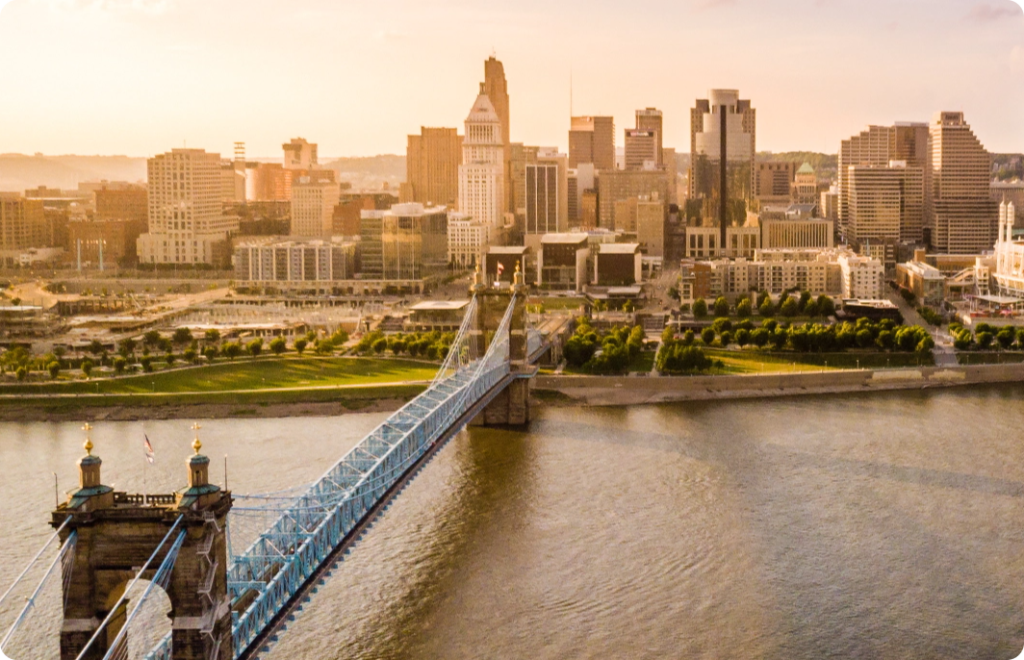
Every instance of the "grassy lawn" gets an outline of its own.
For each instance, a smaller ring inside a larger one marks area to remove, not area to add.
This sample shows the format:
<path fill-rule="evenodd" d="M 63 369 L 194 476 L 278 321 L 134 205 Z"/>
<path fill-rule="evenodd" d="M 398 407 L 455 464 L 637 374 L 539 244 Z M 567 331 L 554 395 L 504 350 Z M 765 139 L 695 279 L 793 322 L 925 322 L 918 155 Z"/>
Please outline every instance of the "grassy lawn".
<path fill-rule="evenodd" d="M 818 354 L 808 353 L 763 352 L 755 350 L 735 350 L 705 349 L 705 353 L 711 358 L 720 360 L 726 365 L 723 373 L 730 374 L 812 371 L 843 369 L 895 367 L 932 366 L 934 361 L 929 357 L 923 359 L 912 353 L 859 353 L 855 352 Z"/>
<path fill-rule="evenodd" d="M 974 365 L 1012 363 L 1017 363 L 1024 362 L 1024 353 L 1020 352 L 1011 352 L 994 351 L 990 352 L 973 352 L 967 353 L 961 352 L 956 355 L 960 365 Z"/>
<path fill-rule="evenodd" d="M 97 379 L 90 382 L 81 381 L 0 386 L 0 393 L 7 394 L 73 393 L 90 394 L 116 394 L 214 392 L 229 390 L 254 390 L 290 387 L 305 388 L 326 386 L 375 384 L 415 380 L 431 380 L 437 372 L 437 366 L 426 362 L 398 359 L 361 358 L 332 358 L 295 357 L 287 358 L 240 359 L 235 361 L 224 361 L 212 365 L 119 378 Z"/>
<path fill-rule="evenodd" d="M 542 304 L 545 310 L 549 310 L 553 311 L 560 310 L 575 310 L 588 301 L 584 298 L 552 297 L 545 297 L 543 298 L 530 298 L 528 305 Z"/>

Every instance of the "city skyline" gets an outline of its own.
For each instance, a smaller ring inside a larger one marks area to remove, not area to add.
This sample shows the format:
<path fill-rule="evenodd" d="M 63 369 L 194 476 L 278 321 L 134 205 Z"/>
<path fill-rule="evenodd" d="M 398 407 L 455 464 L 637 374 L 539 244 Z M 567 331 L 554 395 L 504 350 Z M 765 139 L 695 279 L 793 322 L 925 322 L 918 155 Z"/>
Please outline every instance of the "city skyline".
<path fill-rule="evenodd" d="M 0 152 L 152 155 L 183 144 L 229 155 L 234 140 L 244 140 L 252 156 L 273 156 L 283 139 L 300 134 L 317 143 L 327 157 L 404 153 L 407 136 L 427 127 L 459 127 L 479 82 L 479 61 L 493 52 L 504 62 L 511 100 L 511 141 L 567 148 L 570 115 L 613 115 L 617 127 L 631 126 L 636 108 L 656 107 L 664 112 L 665 147 L 685 148 L 689 132 L 689 105 L 712 88 L 739 88 L 760 107 L 758 149 L 770 151 L 806 150 L 835 153 L 841 140 L 871 124 L 926 120 L 939 110 L 964 111 L 988 151 L 1024 152 L 1024 132 L 1017 109 L 1024 104 L 1024 12 L 1009 0 L 907 0 L 885 4 L 884 14 L 863 11 L 863 4 L 840 0 L 793 0 L 767 8 L 744 0 L 717 0 L 653 6 L 660 20 L 630 22 L 613 3 L 474 7 L 452 2 L 410 3 L 400 0 L 384 8 L 340 7 L 312 1 L 286 9 L 269 4 L 241 14 L 230 2 L 202 5 L 191 0 L 118 1 L 14 0 L 0 12 L 0 84 L 20 91 L 19 102 L 0 108 Z M 463 39 L 437 45 L 437 27 L 457 25 Z M 715 51 L 723 39 L 742 46 Z"/>

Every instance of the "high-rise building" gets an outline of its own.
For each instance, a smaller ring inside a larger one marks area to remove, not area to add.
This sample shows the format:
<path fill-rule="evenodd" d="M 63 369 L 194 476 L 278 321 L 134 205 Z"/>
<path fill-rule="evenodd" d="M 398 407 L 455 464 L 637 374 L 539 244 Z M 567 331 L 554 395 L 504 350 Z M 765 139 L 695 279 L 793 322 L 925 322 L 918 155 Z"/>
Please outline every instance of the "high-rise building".
<path fill-rule="evenodd" d="M 653 133 L 656 150 L 656 155 L 655 159 L 657 168 L 664 166 L 663 151 L 663 119 L 662 112 L 655 108 L 636 109 L 636 129 Z M 628 166 L 628 156 L 627 158 L 627 168 Z"/>
<path fill-rule="evenodd" d="M 929 162 L 928 149 L 929 134 L 927 124 L 915 122 L 899 122 L 892 126 L 870 126 L 859 134 L 841 142 L 838 157 L 838 182 L 837 187 L 838 199 L 837 218 L 839 231 L 846 239 L 849 216 L 849 167 L 854 166 L 887 167 L 891 161 L 904 162 L 908 168 L 921 168 L 924 173 L 926 208 L 929 194 L 927 183 Z M 922 237 L 909 232 L 907 240 L 920 241 Z"/>
<path fill-rule="evenodd" d="M 462 213 L 449 213 L 447 224 L 448 248 L 448 264 L 459 268 L 470 269 L 480 263 L 487 246 L 488 228 L 482 223 Z"/>
<path fill-rule="evenodd" d="M 792 197 L 792 187 L 795 180 L 797 166 L 795 162 L 757 162 L 755 170 L 755 181 L 754 194 L 761 206 L 770 205 L 787 205 L 793 202 Z"/>
<path fill-rule="evenodd" d="M 970 254 L 988 250 L 995 244 L 998 230 L 998 205 L 990 198 L 990 156 L 964 119 L 963 113 L 943 111 L 936 114 L 929 127 L 931 151 L 929 182 L 928 244 L 934 251 L 955 254 Z"/>
<path fill-rule="evenodd" d="M 924 173 L 922 167 L 910 167 L 903 161 L 893 161 L 885 167 L 850 165 L 847 171 L 848 203 L 846 237 L 849 242 L 858 245 L 874 242 L 892 242 L 920 240 L 924 214 Z"/>
<path fill-rule="evenodd" d="M 284 156 L 284 169 L 300 169 L 305 170 L 312 169 L 318 165 L 317 150 L 317 145 L 313 143 L 309 143 L 305 138 L 294 138 L 289 142 L 282 145 Z"/>
<path fill-rule="evenodd" d="M 454 208 L 458 200 L 458 172 L 462 159 L 463 138 L 457 134 L 457 128 L 435 128 L 421 127 L 421 133 L 417 135 L 409 135 L 407 145 L 407 177 L 401 188 L 401 202 L 417 202 L 429 205 L 436 204 L 444 205 Z"/>
<path fill-rule="evenodd" d="M 625 129 L 624 141 L 625 145 L 625 163 L 626 169 L 634 170 L 647 169 L 654 169 L 658 168 L 659 147 L 658 142 L 659 134 L 655 131 L 647 129 Z"/>
<path fill-rule="evenodd" d="M 397 204 L 388 210 L 369 210 L 361 212 L 361 233 L 362 271 L 364 279 L 387 280 L 417 280 L 433 272 L 442 271 L 448 264 L 448 245 L 447 212 L 444 207 L 426 208 L 420 203 Z"/>
<path fill-rule="evenodd" d="M 571 118 L 571 125 L 569 133 L 569 168 L 576 168 L 581 164 L 592 163 L 597 171 L 615 169 L 615 152 L 614 119 L 608 116 L 580 116 Z"/>
<path fill-rule="evenodd" d="M 492 55 L 485 62 L 485 74 L 481 89 L 481 93 L 486 95 L 490 100 L 500 125 L 499 139 L 503 148 L 502 163 L 503 178 L 501 184 L 502 205 L 501 213 L 514 213 L 515 209 L 511 189 L 511 157 L 510 124 L 510 104 L 503 64 Z"/>
<path fill-rule="evenodd" d="M 502 125 L 494 106 L 481 83 L 481 90 L 465 122 L 462 163 L 459 167 L 459 211 L 486 225 L 493 236 L 504 223 L 505 207 L 502 194 L 505 189 L 505 179 L 504 148 L 501 135 Z"/>
<path fill-rule="evenodd" d="M 0 250 L 21 250 L 34 247 L 43 247 L 46 243 L 44 203 L 39 199 L 28 199 L 16 193 L 0 193 Z"/>
<path fill-rule="evenodd" d="M 148 233 L 141 235 L 137 242 L 139 259 L 143 263 L 210 264 L 222 265 L 231 257 L 227 240 L 231 233 L 238 230 L 238 219 L 221 214 L 220 155 L 199 149 L 175 149 L 170 152 L 150 158 L 147 163 L 149 196 Z"/>
<path fill-rule="evenodd" d="M 135 221 L 145 223 L 148 219 L 148 193 L 145 187 L 140 185 L 115 189 L 108 189 L 104 187 L 95 191 L 95 219 L 100 220 L 120 220 Z"/>
<path fill-rule="evenodd" d="M 554 149 L 539 148 L 537 152 L 535 163 L 526 165 L 525 178 L 526 209 L 525 218 L 525 235 L 539 235 L 564 231 L 568 223 L 568 178 L 567 157 Z"/>
<path fill-rule="evenodd" d="M 817 176 L 812 166 L 808 163 L 804 163 L 796 172 L 792 187 L 791 200 L 796 204 L 818 205 L 819 201 L 818 197 Z"/>
<path fill-rule="evenodd" d="M 721 245 L 726 243 L 726 227 L 744 225 L 755 181 L 756 127 L 756 112 L 749 100 L 740 100 L 738 90 L 711 89 L 708 99 L 698 99 L 691 111 L 691 159 L 689 200 L 687 206 L 687 218 L 690 225 L 714 226 L 719 228 Z"/>
<path fill-rule="evenodd" d="M 637 199 L 636 216 L 636 226 L 637 240 L 644 254 L 653 257 L 664 257 L 666 209 L 665 201 L 654 196 L 644 196 Z"/>
<path fill-rule="evenodd" d="M 291 201 L 291 222 L 290 235 L 295 237 L 314 238 L 330 238 L 333 231 L 335 207 L 340 203 L 340 185 L 332 181 L 315 180 L 309 177 L 301 177 L 298 181 L 293 183 Z"/>

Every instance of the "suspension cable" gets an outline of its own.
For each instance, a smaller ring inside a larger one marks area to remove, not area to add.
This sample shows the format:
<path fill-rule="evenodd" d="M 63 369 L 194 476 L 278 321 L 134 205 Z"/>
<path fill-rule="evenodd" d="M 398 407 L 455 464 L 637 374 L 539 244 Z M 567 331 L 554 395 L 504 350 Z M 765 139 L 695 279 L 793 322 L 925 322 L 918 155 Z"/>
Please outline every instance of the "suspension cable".
<path fill-rule="evenodd" d="M 0 598 L 0 607 L 2 607 L 3 603 L 27 574 L 54 540 L 58 537 L 60 533 L 68 524 L 73 517 L 68 516 L 57 530 L 46 542 L 21 573 L 14 582 Z"/>
<path fill-rule="evenodd" d="M 73 531 L 65 542 L 57 556 L 51 563 L 42 579 L 22 610 L 17 618 L 0 643 L 0 652 L 23 622 L 29 611 L 35 604 L 35 600 L 41 592 L 57 565 L 70 549 L 74 547 L 77 541 L 77 531 Z"/>

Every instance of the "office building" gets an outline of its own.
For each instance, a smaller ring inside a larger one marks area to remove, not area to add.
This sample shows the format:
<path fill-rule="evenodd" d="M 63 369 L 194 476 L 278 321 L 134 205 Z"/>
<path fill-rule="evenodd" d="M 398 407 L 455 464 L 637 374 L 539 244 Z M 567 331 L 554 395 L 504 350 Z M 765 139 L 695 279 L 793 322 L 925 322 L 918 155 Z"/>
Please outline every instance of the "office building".
<path fill-rule="evenodd" d="M 496 234 L 499 228 L 503 226 L 506 207 L 504 203 L 505 175 L 504 147 L 502 141 L 502 123 L 491 100 L 485 92 L 483 83 L 481 91 L 465 121 L 462 163 L 459 167 L 459 211 L 477 220 L 487 226 L 491 234 Z"/>
<path fill-rule="evenodd" d="M 709 227 L 703 226 L 687 227 L 685 241 L 685 254 L 686 258 L 703 259 L 724 257 L 729 258 L 752 258 L 756 250 L 761 249 L 761 227 L 755 226 L 727 227 L 724 248 L 721 242 L 721 230 L 717 227 Z"/>
<path fill-rule="evenodd" d="M 953 254 L 971 254 L 989 250 L 996 241 L 998 232 L 998 204 L 991 199 L 990 174 L 991 158 L 964 119 L 963 113 L 942 111 L 936 114 L 929 126 L 931 151 L 927 237 L 929 246 L 935 251 Z"/>
<path fill-rule="evenodd" d="M 819 211 L 820 217 L 830 220 L 837 224 L 838 221 L 838 212 L 839 200 L 838 187 L 832 184 L 828 190 L 820 192 Z"/>
<path fill-rule="evenodd" d="M 510 104 L 503 64 L 492 55 L 485 62 L 485 75 L 480 92 L 487 96 L 490 101 L 497 116 L 500 128 L 498 137 L 502 146 L 502 179 L 500 184 L 501 205 L 500 209 L 501 213 L 515 213 L 514 201 L 511 188 L 511 151 L 510 128 Z M 468 210 L 460 207 L 460 211 L 473 214 Z"/>
<path fill-rule="evenodd" d="M 664 257 L 665 247 L 665 229 L 667 208 L 664 200 L 655 195 L 637 197 L 636 204 L 636 236 L 642 252 L 649 257 Z"/>
<path fill-rule="evenodd" d="M 625 168 L 629 170 L 657 169 L 659 149 L 657 142 L 659 135 L 656 131 L 641 129 L 625 129 Z"/>
<path fill-rule="evenodd" d="M 589 238 L 586 233 L 545 234 L 541 239 L 537 265 L 537 285 L 544 288 L 555 289 L 569 289 L 580 292 L 588 282 L 587 263 L 590 255 Z"/>
<path fill-rule="evenodd" d="M 443 271 L 448 263 L 447 210 L 443 207 L 426 207 L 418 203 L 397 204 L 388 210 L 369 210 L 361 212 L 361 258 L 362 272 L 365 279 L 386 280 L 417 280 L 431 273 Z"/>
<path fill-rule="evenodd" d="M 598 227 L 610 229 L 616 227 L 616 202 L 632 198 L 649 197 L 657 195 L 658 199 L 668 199 L 669 184 L 667 174 L 664 170 L 613 170 L 600 172 L 598 179 Z"/>
<path fill-rule="evenodd" d="M 655 167 L 663 167 L 666 165 L 663 153 L 663 112 L 655 108 L 648 107 L 648 108 L 636 110 L 635 117 L 635 128 L 639 131 L 645 131 L 652 134 L 654 142 L 654 157 Z M 627 144 L 627 168 L 629 167 L 628 148 Z"/>
<path fill-rule="evenodd" d="M 918 242 L 922 240 L 924 212 L 924 170 L 920 167 L 909 166 L 903 161 L 892 161 L 885 167 L 861 165 L 852 165 L 847 168 L 846 178 L 847 192 L 847 213 L 846 238 L 849 243 L 859 245 L 870 242 Z"/>
<path fill-rule="evenodd" d="M 148 219 L 148 193 L 145 187 L 141 186 L 119 187 L 115 189 L 109 189 L 104 186 L 94 192 L 95 202 L 95 219 L 100 220 L 122 220 L 146 223 Z"/>
<path fill-rule="evenodd" d="M 421 134 L 408 136 L 406 161 L 407 173 L 406 180 L 401 186 L 400 198 L 402 202 L 417 202 L 429 205 L 444 205 L 454 209 L 458 201 L 458 178 L 459 166 L 462 162 L 463 140 L 455 128 L 435 128 L 421 127 Z"/>
<path fill-rule="evenodd" d="M 691 110 L 691 159 L 689 201 L 687 205 L 687 224 L 719 228 L 721 244 L 726 241 L 726 228 L 744 226 L 752 197 L 755 179 L 756 129 L 756 112 L 749 100 L 740 100 L 738 90 L 712 89 L 708 99 L 699 99 Z"/>
<path fill-rule="evenodd" d="M 792 189 L 796 174 L 796 162 L 758 162 L 755 169 L 755 177 L 756 181 L 754 191 L 755 197 L 762 208 L 766 205 L 787 205 L 792 203 Z"/>
<path fill-rule="evenodd" d="M 642 260 L 640 247 L 639 243 L 601 243 L 596 246 L 596 254 L 594 260 L 593 282 L 599 286 L 632 286 L 641 282 L 642 272 Z"/>
<path fill-rule="evenodd" d="M 138 238 L 137 249 L 140 262 L 151 264 L 194 264 L 225 265 L 231 256 L 227 241 L 230 235 L 238 229 L 238 219 L 222 215 L 220 195 L 220 156 L 198 149 L 175 149 L 170 152 L 150 158 L 147 163 L 148 181 L 148 232 Z"/>
<path fill-rule="evenodd" d="M 761 228 L 761 248 L 765 250 L 780 249 L 809 249 L 814 248 L 821 249 L 832 248 L 834 244 L 834 224 L 831 220 L 821 219 L 766 219 L 762 218 L 760 222 Z"/>
<path fill-rule="evenodd" d="M 817 176 L 812 166 L 808 163 L 805 163 L 795 172 L 792 190 L 791 198 L 794 204 L 803 204 L 818 205 L 818 199 Z"/>
<path fill-rule="evenodd" d="M 318 164 L 317 149 L 317 145 L 309 142 L 303 138 L 294 138 L 289 142 L 282 145 L 284 155 L 283 166 L 285 169 L 296 170 L 308 170 L 316 168 Z"/>
<path fill-rule="evenodd" d="M 536 162 L 525 165 L 525 234 L 538 236 L 549 233 L 556 233 L 566 230 L 568 222 L 568 175 L 565 155 L 558 154 L 556 150 L 542 150 L 537 153 Z"/>
<path fill-rule="evenodd" d="M 569 133 L 569 145 L 568 168 L 577 168 L 583 164 L 591 163 L 597 171 L 615 169 L 615 151 L 614 122 L 613 117 L 603 116 L 580 116 L 571 118 L 571 125 Z"/>
<path fill-rule="evenodd" d="M 334 219 L 335 209 L 340 200 L 340 189 L 338 184 L 332 181 L 315 180 L 308 177 L 302 177 L 292 185 L 291 206 L 291 220 L 290 235 L 295 237 L 314 238 L 330 238 L 334 229 Z"/>
<path fill-rule="evenodd" d="M 0 193 L 0 250 L 9 251 L 46 246 L 46 226 L 43 200 L 38 199 L 28 199 L 16 193 Z"/>
<path fill-rule="evenodd" d="M 449 214 L 447 224 L 448 248 L 448 262 L 450 266 L 462 269 L 472 269 L 481 261 L 481 257 L 487 249 L 488 228 L 482 223 L 467 215 L 453 212 Z"/>

